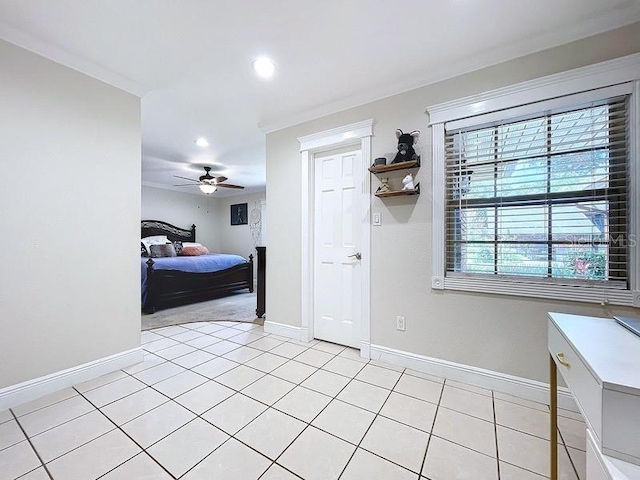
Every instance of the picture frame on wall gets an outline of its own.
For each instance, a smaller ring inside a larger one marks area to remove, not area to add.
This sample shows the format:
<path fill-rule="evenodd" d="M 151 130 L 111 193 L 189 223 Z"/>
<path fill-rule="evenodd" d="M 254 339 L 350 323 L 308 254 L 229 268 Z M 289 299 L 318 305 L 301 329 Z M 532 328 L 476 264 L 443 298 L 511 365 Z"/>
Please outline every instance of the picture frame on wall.
<path fill-rule="evenodd" d="M 240 204 L 234 204 L 230 206 L 230 225 L 244 225 L 248 224 L 248 203 L 242 203 Z"/>

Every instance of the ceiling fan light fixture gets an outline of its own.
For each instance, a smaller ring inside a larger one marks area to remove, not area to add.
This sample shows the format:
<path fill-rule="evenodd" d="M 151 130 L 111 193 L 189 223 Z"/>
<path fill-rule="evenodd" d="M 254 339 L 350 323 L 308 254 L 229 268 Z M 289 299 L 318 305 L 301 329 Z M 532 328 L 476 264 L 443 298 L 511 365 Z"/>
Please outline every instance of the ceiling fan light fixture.
<path fill-rule="evenodd" d="M 207 139 L 200 137 L 195 140 L 195 144 L 200 147 L 207 147 L 210 145 Z"/>
<path fill-rule="evenodd" d="M 214 185 L 210 184 L 203 184 L 199 185 L 199 187 L 202 192 L 208 195 L 215 192 L 217 189 L 218 188 Z"/>
<path fill-rule="evenodd" d="M 260 76 L 264 78 L 269 78 L 273 76 L 276 68 L 274 62 L 270 59 L 266 57 L 260 57 L 252 62 L 252 67 L 255 72 Z"/>

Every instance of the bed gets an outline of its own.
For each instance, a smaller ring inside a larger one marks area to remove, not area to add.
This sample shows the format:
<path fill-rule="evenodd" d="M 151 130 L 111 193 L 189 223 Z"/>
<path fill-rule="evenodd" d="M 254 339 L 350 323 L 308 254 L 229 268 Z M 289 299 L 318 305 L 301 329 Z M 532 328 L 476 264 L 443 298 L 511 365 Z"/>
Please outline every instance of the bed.
<path fill-rule="evenodd" d="M 253 293 L 253 255 L 249 255 L 249 261 L 236 255 L 216 254 L 209 254 L 196 257 L 141 258 L 142 308 L 145 313 L 153 313 L 157 310 L 207 300 L 226 295 L 238 290 L 246 289 Z M 170 241 L 196 242 L 196 226 L 192 225 L 190 229 L 184 229 L 159 220 L 142 220 L 141 225 L 141 238 L 165 234 Z"/>

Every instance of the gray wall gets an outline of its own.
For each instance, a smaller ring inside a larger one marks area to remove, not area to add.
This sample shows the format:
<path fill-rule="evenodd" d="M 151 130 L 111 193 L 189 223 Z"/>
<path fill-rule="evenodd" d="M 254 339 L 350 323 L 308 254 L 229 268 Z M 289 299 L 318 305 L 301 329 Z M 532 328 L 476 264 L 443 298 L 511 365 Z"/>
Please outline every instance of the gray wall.
<path fill-rule="evenodd" d="M 140 270 L 137 242 L 139 236 L 141 164 L 140 153 L 140 103 L 139 98 L 0 40 L 0 157 L 2 164 L 0 179 L 0 266 L 0 320 L 3 330 L 0 341 L 0 388 L 12 385 L 140 346 L 139 274 Z"/>
<path fill-rule="evenodd" d="M 267 192 L 269 243 L 269 266 L 267 270 L 267 314 L 270 321 L 300 326 L 301 310 L 301 207 L 301 162 L 297 137 L 371 118 L 375 118 L 372 157 L 391 156 L 396 149 L 395 128 L 411 131 L 420 128 L 423 164 L 415 179 L 422 183 L 422 193 L 415 201 L 405 197 L 382 200 L 372 197 L 371 212 L 382 212 L 383 226 L 372 227 L 371 318 L 371 343 L 541 381 L 547 380 L 546 311 L 557 311 L 606 316 L 623 310 L 584 304 L 527 299 L 515 297 L 430 290 L 431 266 L 431 135 L 424 112 L 427 106 L 606 60 L 640 51 L 640 23 L 626 27 L 497 65 L 272 133 L 267 135 Z M 395 330 L 395 315 L 406 315 L 407 329 L 404 333 Z M 378 186 L 377 180 L 372 179 L 372 192 Z"/>

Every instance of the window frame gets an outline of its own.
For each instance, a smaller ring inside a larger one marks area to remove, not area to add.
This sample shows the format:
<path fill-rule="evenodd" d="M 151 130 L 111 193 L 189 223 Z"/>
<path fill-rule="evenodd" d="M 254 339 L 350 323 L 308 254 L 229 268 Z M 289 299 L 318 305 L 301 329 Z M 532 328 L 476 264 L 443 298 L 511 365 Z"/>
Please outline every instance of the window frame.
<path fill-rule="evenodd" d="M 597 303 L 640 307 L 640 245 L 636 245 L 639 231 L 640 201 L 638 191 L 640 184 L 640 135 L 638 131 L 640 110 L 640 53 L 573 70 L 428 107 L 432 137 L 433 182 L 432 187 L 433 203 L 431 288 L 437 290 L 451 290 Z M 569 279 L 551 278 L 507 277 L 446 273 L 446 192 L 445 123 L 449 130 L 476 127 L 504 118 L 511 118 L 573 105 L 580 105 L 591 101 L 614 97 L 623 90 L 630 94 L 628 107 L 629 121 L 629 214 L 628 237 L 631 243 L 627 267 L 629 287 L 625 288 L 596 281 L 590 284 Z"/>

